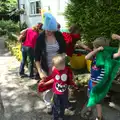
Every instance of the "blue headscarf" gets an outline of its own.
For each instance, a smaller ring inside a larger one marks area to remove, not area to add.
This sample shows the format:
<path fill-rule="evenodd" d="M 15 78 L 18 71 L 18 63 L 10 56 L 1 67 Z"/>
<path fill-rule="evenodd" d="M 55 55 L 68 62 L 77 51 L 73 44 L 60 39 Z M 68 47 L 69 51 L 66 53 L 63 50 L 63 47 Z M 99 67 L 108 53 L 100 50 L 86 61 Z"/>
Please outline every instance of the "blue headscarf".
<path fill-rule="evenodd" d="M 57 31 L 57 22 L 55 18 L 53 17 L 51 13 L 44 13 L 44 23 L 42 29 L 44 30 L 53 31 Z"/>

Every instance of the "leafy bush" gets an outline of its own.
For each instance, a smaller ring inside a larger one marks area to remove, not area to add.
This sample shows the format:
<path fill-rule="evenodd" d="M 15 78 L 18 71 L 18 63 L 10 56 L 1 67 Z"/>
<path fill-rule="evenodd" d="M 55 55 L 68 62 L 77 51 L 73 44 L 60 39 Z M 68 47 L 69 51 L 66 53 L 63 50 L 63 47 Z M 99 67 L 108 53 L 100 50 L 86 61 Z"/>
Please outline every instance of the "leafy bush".
<path fill-rule="evenodd" d="M 6 21 L 2 20 L 0 22 L 0 27 L 1 31 L 0 29 L 0 35 L 5 35 L 2 33 L 6 32 L 7 33 L 12 32 L 17 33 L 15 32 L 19 32 L 19 25 L 10 20 Z"/>
<path fill-rule="evenodd" d="M 0 36 L 4 35 L 8 32 L 6 30 L 2 30 L 0 27 Z"/>
<path fill-rule="evenodd" d="M 17 36 L 11 33 L 8 33 L 8 39 L 13 41 L 17 42 Z"/>
<path fill-rule="evenodd" d="M 87 41 L 85 42 L 90 42 L 94 40 L 96 37 L 103 36 L 110 38 L 112 33 L 116 33 L 120 34 L 120 0 L 86 0 L 88 1 L 82 0 L 70 0 L 70 2 L 67 7 L 65 11 L 65 15 L 68 21 L 68 25 L 70 25 L 74 23 L 78 24 L 79 26 L 82 30 L 81 32 L 83 40 Z"/>

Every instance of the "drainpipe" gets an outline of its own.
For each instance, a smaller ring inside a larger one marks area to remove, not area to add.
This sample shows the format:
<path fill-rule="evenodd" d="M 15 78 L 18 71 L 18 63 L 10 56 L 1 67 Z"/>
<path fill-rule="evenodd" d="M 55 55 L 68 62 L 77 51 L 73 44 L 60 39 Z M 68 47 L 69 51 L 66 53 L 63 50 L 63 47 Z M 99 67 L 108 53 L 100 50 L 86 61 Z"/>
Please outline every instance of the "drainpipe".
<path fill-rule="evenodd" d="M 17 0 L 18 8 L 19 11 L 20 9 L 20 2 L 21 1 Z M 21 31 L 21 25 L 20 14 L 19 16 L 19 25 Z"/>

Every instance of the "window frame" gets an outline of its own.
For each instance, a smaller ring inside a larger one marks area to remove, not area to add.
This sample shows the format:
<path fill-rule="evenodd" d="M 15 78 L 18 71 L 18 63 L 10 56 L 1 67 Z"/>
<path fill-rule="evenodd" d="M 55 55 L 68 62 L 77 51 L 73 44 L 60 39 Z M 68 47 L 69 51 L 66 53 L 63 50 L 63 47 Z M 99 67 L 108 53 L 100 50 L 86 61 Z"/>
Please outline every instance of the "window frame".
<path fill-rule="evenodd" d="M 63 7 L 61 2 L 63 2 L 63 0 L 61 1 L 62 0 L 58 0 L 58 7 L 57 14 L 59 15 L 63 15 L 64 13 L 64 11 L 62 9 Z M 67 4 L 67 3 L 69 0 L 67 0 L 67 2 L 65 0 L 64 3 L 65 4 Z M 65 7 L 67 5 L 63 6 Z"/>
<path fill-rule="evenodd" d="M 40 8 L 38 7 L 40 10 L 42 8 L 41 4 L 41 0 L 30 0 L 29 3 L 30 6 L 30 10 L 29 15 L 32 16 L 40 16 L 40 13 L 41 12 L 37 13 L 37 7 L 36 5 L 38 4 L 35 3 L 39 2 L 40 6 Z M 33 11 L 36 13 L 32 13 L 32 5 L 31 7 L 32 2 L 34 5 L 33 6 L 35 10 Z"/>

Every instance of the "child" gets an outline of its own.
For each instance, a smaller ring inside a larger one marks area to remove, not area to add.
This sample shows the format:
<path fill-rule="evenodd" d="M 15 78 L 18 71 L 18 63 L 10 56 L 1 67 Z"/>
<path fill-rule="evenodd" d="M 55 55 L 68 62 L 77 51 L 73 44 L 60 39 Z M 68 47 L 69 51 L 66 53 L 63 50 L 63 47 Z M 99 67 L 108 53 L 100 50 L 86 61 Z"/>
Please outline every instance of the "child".
<path fill-rule="evenodd" d="M 74 88 L 78 89 L 74 82 L 73 81 L 73 76 L 72 72 L 69 68 L 65 66 L 65 55 L 63 54 L 59 54 L 54 57 L 53 56 L 52 62 L 54 67 L 52 72 L 51 76 L 50 76 L 41 82 L 40 81 L 39 88 L 41 87 L 41 89 L 45 87 L 46 86 L 51 86 L 49 85 L 53 84 L 53 95 L 54 93 L 53 98 L 53 120 L 58 120 L 60 118 L 62 120 L 64 120 L 64 113 L 68 100 L 68 85 L 72 85 Z"/>
<path fill-rule="evenodd" d="M 96 66 L 96 54 L 100 51 L 104 50 L 105 45 L 106 46 L 109 46 L 109 40 L 105 39 L 107 38 L 101 37 L 99 38 L 97 38 L 93 43 L 94 50 L 87 55 L 86 58 L 87 60 L 92 59 L 91 72 L 91 77 L 88 84 L 88 96 L 89 98 L 89 93 L 90 93 L 93 87 L 95 87 L 99 82 L 100 84 L 100 82 L 104 76 L 105 73 L 104 68 L 105 67 L 100 67 Z M 99 116 L 95 119 L 98 120 L 103 120 L 102 115 L 102 111 L 101 102 L 99 102 L 96 106 L 97 112 L 97 116 Z M 88 111 L 86 112 L 84 117 L 87 119 L 90 117 L 91 113 L 91 108 L 88 108 Z M 114 53 L 112 57 L 115 59 L 116 58 L 120 57 L 120 53 L 118 50 L 118 53 Z"/>
<path fill-rule="evenodd" d="M 79 45 L 75 43 L 79 40 L 80 40 L 80 36 L 81 38 L 79 28 L 76 24 L 74 24 L 70 26 L 69 31 L 70 32 L 62 32 L 62 34 L 66 43 L 67 47 L 66 45 L 66 52 L 69 57 L 72 57 L 73 51 L 74 53 L 74 48 L 77 47 L 78 48 L 82 48 L 88 51 L 91 51 L 91 49 L 87 46 L 81 43 Z"/>
<path fill-rule="evenodd" d="M 115 40 L 117 39 L 120 40 L 120 35 L 114 34 L 112 34 L 112 39 Z M 119 44 L 119 51 L 120 49 L 120 42 Z"/>

